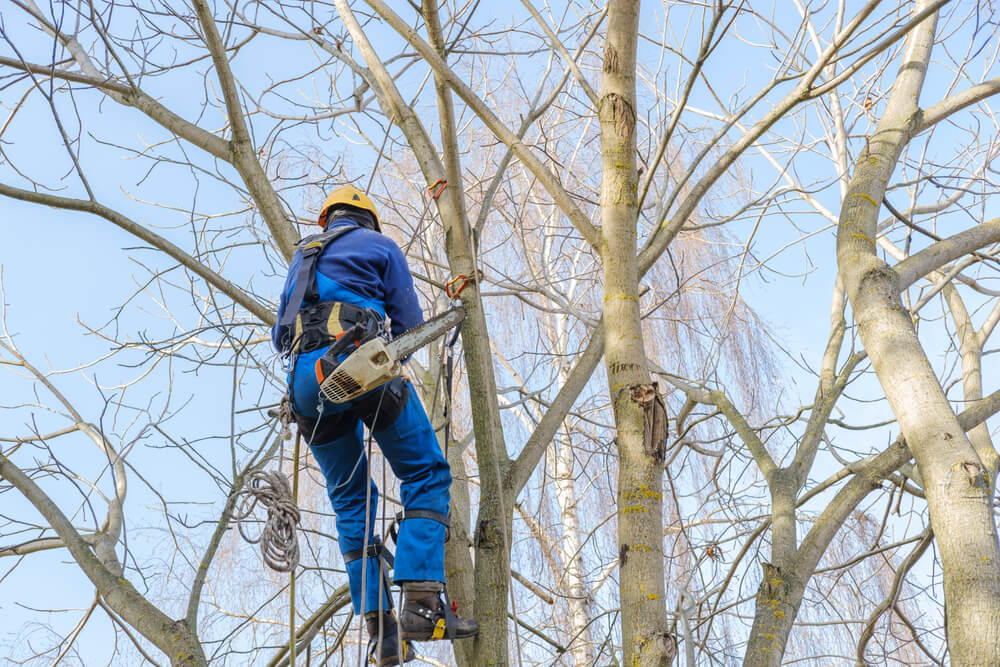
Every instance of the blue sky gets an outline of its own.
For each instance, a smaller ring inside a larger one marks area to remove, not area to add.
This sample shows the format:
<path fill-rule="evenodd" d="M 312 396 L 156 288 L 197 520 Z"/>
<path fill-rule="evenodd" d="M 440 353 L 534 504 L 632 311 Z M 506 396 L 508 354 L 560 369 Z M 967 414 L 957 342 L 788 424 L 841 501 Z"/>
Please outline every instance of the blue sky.
<path fill-rule="evenodd" d="M 8 326 L 25 354 L 41 368 L 68 369 L 108 353 L 110 343 L 85 331 L 79 323 L 100 327 L 116 314 L 114 308 L 149 280 L 149 270 L 172 268 L 172 261 L 147 250 L 122 251 L 139 245 L 139 241 L 100 218 L 3 199 L 0 203 L 0 248 Z M 118 147 L 100 145 L 93 137 L 113 137 L 137 149 L 166 139 L 166 133 L 133 110 L 124 109 L 88 90 L 75 95 L 82 119 L 82 163 L 98 199 L 148 225 L 185 248 L 193 246 L 188 210 L 217 214 L 239 211 L 211 225 L 231 227 L 242 241 L 249 236 L 239 231 L 246 218 L 237 194 L 208 175 L 164 163 L 147 176 L 148 161 L 126 157 Z M 813 364 L 820 357 L 828 331 L 829 293 L 835 277 L 832 230 L 810 239 L 807 254 L 797 246 L 773 259 L 765 280 L 753 275 L 743 283 L 743 294 L 787 347 Z M 82 607 L 90 602 L 91 587 L 74 568 L 62 566 L 68 554 L 58 551 L 33 556 L 0 586 L 0 647 L 29 631 L 40 642 L 43 631 L 23 620 L 48 622 L 61 631 L 75 623 L 76 614 L 23 613 L 15 603 L 28 600 L 34 608 Z M 171 380 L 174 406 L 190 401 L 168 432 L 186 437 L 227 431 L 232 391 L 231 370 L 207 367 L 175 369 L 160 366 L 128 400 L 132 406 L 162 408 L 167 394 L 149 388 Z M 36 96 L 1 141 L 20 169 L 66 188 L 65 196 L 82 196 L 82 190 L 55 136 L 57 128 L 42 97 Z M 183 290 L 142 293 L 121 316 L 120 333 L 134 340 L 140 335 L 163 336 L 195 326 L 198 319 Z M 150 434 L 129 458 L 135 466 L 157 472 L 149 478 L 153 487 L 195 502 L 216 503 L 220 494 L 204 476 L 187 477 L 186 461 L 173 452 L 157 448 L 163 438 Z M 298 71 L 311 56 L 305 46 L 262 37 L 234 58 L 234 70 L 259 91 L 265 84 L 262 72 L 277 81 Z M 369 174 L 371 155 L 346 120 L 290 129 L 282 138 L 285 149 L 319 143 L 329 156 L 345 158 L 349 175 L 362 178 Z M 109 397 L 120 394 L 116 387 L 142 372 L 119 364 L 142 356 L 132 351 L 110 363 L 56 377 L 88 419 L 96 420 L 102 410 L 101 390 Z M 221 127 L 223 120 L 217 111 L 199 119 L 202 97 L 217 90 L 213 80 L 197 77 L 203 64 L 179 74 L 147 79 L 150 94 L 169 100 L 170 107 L 207 128 Z M 265 255 L 258 246 L 240 246 L 226 261 L 226 275 L 251 287 L 265 299 L 274 299 L 284 277 L 273 252 Z M 734 50 L 731 57 L 714 60 L 708 74 L 722 97 L 753 89 L 771 75 L 766 67 L 730 67 L 746 52 Z M 91 444 L 77 435 L 53 443 L 68 463 L 85 471 L 101 465 Z M 66 425 L 62 419 L 36 411 L 0 411 L 0 434 L 27 433 L 28 412 L 35 412 L 42 432 Z M 33 45 L 24 56 L 45 63 L 49 48 L 6 10 L 3 24 L 16 44 Z M 788 222 L 772 217 L 760 229 L 754 250 L 765 257 L 792 237 Z M 288 193 L 289 206 L 304 215 L 321 194 L 313 173 L 306 173 Z M 237 398 L 238 409 L 276 398 L 275 388 L 247 381 Z M 131 424 L 135 410 L 106 413 L 110 429 L 127 441 L 141 430 L 141 424 Z M 29 384 L 6 375 L 0 386 L 0 406 L 24 402 Z M 84 655 L 98 659 L 106 650 L 103 620 L 80 639 Z M 137 513 L 158 503 L 154 493 L 132 477 L 128 504 Z M 787 361 L 781 365 L 806 402 L 812 397 L 813 381 Z M 204 454 L 225 469 L 229 464 L 228 442 L 217 440 L 204 444 Z M 773 179 L 773 168 L 752 157 L 744 166 L 757 183 Z M 830 179 L 829 166 L 821 157 L 796 162 L 801 174 L 815 168 L 818 178 Z M 146 552 L 162 538 L 155 526 L 130 536 Z M 808 232 L 826 225 L 818 216 L 792 213 L 788 218 Z M 189 150 L 199 167 L 232 179 L 233 171 Z M 0 91 L 3 118 L 21 92 L 14 87 Z M 314 97 L 325 81 L 318 75 L 313 86 L 290 87 L 304 98 Z M 63 98 L 59 104 L 72 136 L 78 131 L 69 103 Z M 699 87 L 692 103 L 711 109 L 711 96 Z M 409 71 L 402 80 L 412 94 L 423 74 Z M 433 127 L 437 119 L 425 98 L 417 107 Z M 209 516 L 217 509 L 211 505 L 194 505 L 182 511 Z M 643 26 L 660 24 L 659 8 L 648 8 Z M 163 296 L 179 316 L 177 323 L 166 318 L 160 303 Z M 851 418 L 879 414 L 881 407 L 857 407 Z M 820 195 L 826 205 L 836 211 L 836 192 L 830 189 Z M 388 54 L 388 34 L 377 32 L 376 47 Z M 18 513 L 24 510 L 7 494 L 3 510 Z M 181 209 L 170 211 L 141 202 L 154 199 Z M 24 185 L 4 167 L 2 182 Z M 944 72 L 936 70 L 929 90 L 946 80 Z M 181 158 L 179 147 L 167 146 L 162 154 Z M 684 25 L 684 16 L 674 13 L 671 26 Z M 859 392 L 874 396 L 876 388 L 870 382 Z M 67 500 L 77 493 L 67 486 L 59 492 Z M 796 389 L 785 387 L 790 402 L 797 402 Z M 271 123 L 257 118 L 260 133 Z M 802 279 L 785 279 L 772 272 L 798 276 Z M 41 572 L 46 574 L 45 587 L 38 586 Z M 814 117 L 807 130 L 818 133 Z M 375 126 L 373 121 L 361 120 L 367 130 Z M 257 354 L 267 355 L 266 344 L 258 347 Z M 672 71 L 663 76 L 672 87 Z M 736 235 L 749 233 L 745 224 Z"/>

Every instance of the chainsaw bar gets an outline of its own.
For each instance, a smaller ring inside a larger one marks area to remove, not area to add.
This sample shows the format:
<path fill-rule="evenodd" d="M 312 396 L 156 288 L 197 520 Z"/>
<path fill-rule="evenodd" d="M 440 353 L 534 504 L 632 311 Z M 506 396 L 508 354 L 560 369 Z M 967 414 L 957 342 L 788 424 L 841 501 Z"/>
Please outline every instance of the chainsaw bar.
<path fill-rule="evenodd" d="M 385 346 L 396 359 L 403 359 L 428 343 L 444 334 L 450 329 L 461 323 L 464 319 L 466 314 L 463 306 L 459 305 L 431 318 L 399 335 Z"/>

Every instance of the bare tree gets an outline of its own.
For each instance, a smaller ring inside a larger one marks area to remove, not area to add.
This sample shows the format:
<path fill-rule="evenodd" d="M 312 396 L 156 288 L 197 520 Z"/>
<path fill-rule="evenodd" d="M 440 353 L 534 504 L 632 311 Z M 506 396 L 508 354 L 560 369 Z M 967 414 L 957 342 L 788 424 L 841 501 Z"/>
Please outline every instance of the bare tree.
<path fill-rule="evenodd" d="M 8 116 L 0 128 L 0 195 L 102 219 L 144 244 L 116 254 L 136 262 L 136 284 L 104 325 L 81 317 L 81 330 L 109 350 L 94 361 L 73 364 L 116 377 L 109 387 L 60 391 L 61 370 L 40 371 L 21 350 L 30 329 L 3 338 L 5 365 L 29 376 L 11 416 L 19 431 L 1 434 L 3 490 L 31 501 L 5 520 L 3 556 L 18 576 L 45 550 L 66 548 L 94 588 L 93 604 L 32 658 L 66 660 L 103 618 L 130 644 L 119 655 L 186 665 L 213 662 L 289 664 L 289 642 L 313 657 L 359 660 L 363 643 L 352 628 L 320 476 L 308 458 L 296 463 L 271 410 L 284 388 L 267 336 L 284 267 L 324 191 L 347 180 L 366 186 L 413 267 L 429 311 L 459 299 L 467 310 L 450 414 L 445 416 L 443 347 L 418 356 L 412 369 L 455 474 L 447 574 L 452 595 L 483 627 L 478 640 L 454 647 L 458 664 L 670 664 L 678 653 L 686 663 L 778 664 L 788 659 L 944 661 L 934 582 L 918 565 L 939 556 L 948 613 L 948 651 L 956 665 L 995 660 L 996 534 L 993 500 L 998 461 L 985 421 L 999 405 L 987 382 L 989 341 L 1000 312 L 989 284 L 996 232 L 987 219 L 995 146 L 969 128 L 996 126 L 984 101 L 998 91 L 995 51 L 981 45 L 987 13 L 944 2 L 795 3 L 766 9 L 754 3 L 522 4 L 502 17 L 480 3 L 276 2 L 126 4 L 87 2 L 41 8 L 31 0 L 13 0 L 3 17 L 0 74 Z M 303 474 L 303 563 L 293 609 L 283 575 L 264 575 L 232 529 L 236 499 L 249 474 L 268 465 Z M 795 312 L 774 329 L 754 309 L 746 287 L 761 274 L 786 290 L 794 283 L 782 260 L 792 248 L 823 268 L 833 267 L 832 229 L 839 243 L 825 350 L 811 358 L 780 340 Z M 101 465 L 77 469 L 60 440 L 82 435 L 99 447 Z M 97 497 L 108 507 L 103 524 L 82 529 Z M 112 154 L 144 167 L 130 174 L 108 167 Z M 126 499 L 125 479 L 138 480 L 146 503 Z M 452 662 L 448 647 L 427 647 L 427 661 Z M 383 515 L 393 514 L 395 489 L 388 483 Z M 170 467 L 149 460 L 152 451 L 169 453 Z M 974 578 L 958 577 L 972 553 Z"/>
<path fill-rule="evenodd" d="M 1000 89 L 1000 80 L 989 81 L 969 92 L 948 98 L 922 113 L 916 102 L 924 83 L 936 31 L 937 18 L 932 14 L 910 33 L 905 44 L 900 69 L 879 124 L 851 178 L 840 219 L 838 234 L 838 261 L 862 340 L 917 464 L 928 505 L 935 541 L 941 552 L 948 623 L 948 644 L 954 664 L 983 664 L 1000 660 L 1000 632 L 991 620 L 1000 610 L 1000 555 L 993 504 L 998 458 L 992 443 L 979 431 L 974 444 L 965 434 L 970 425 L 959 422 L 917 337 L 911 316 L 899 301 L 900 286 L 910 277 L 901 265 L 891 269 L 876 254 L 875 231 L 880 204 L 903 148 L 916 135 L 965 106 Z M 923 252 L 935 254 L 938 261 L 958 258 L 974 249 L 996 241 L 991 223 L 985 222 L 960 238 L 943 239 Z M 934 259 L 923 263 L 919 253 L 908 260 L 919 272 L 940 268 Z M 917 16 L 934 6 L 917 2 L 914 12 Z"/>

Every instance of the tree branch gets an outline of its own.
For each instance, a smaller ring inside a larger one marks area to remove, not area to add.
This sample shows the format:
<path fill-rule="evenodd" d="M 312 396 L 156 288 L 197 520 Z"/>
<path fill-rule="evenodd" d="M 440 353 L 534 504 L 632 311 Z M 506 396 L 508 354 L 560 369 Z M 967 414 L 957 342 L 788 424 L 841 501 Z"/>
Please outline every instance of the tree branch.
<path fill-rule="evenodd" d="M 295 644 L 298 652 L 303 651 L 334 614 L 350 603 L 349 585 L 345 584 L 334 590 L 328 599 L 322 604 L 315 611 L 302 625 L 296 634 Z M 267 667 L 282 667 L 289 664 L 289 647 L 286 642 L 271 659 L 267 664 Z"/>
<path fill-rule="evenodd" d="M 26 190 L 0 183 L 0 195 L 57 208 L 91 213 L 104 218 L 124 230 L 161 250 L 233 300 L 255 316 L 263 323 L 269 326 L 275 322 L 275 316 L 272 312 L 239 288 L 166 239 L 160 236 L 120 213 L 96 202 L 69 198 Z"/>
<path fill-rule="evenodd" d="M 770 483 L 772 475 L 777 471 L 778 467 L 757 434 L 749 425 L 745 418 L 722 391 L 715 390 L 708 392 L 707 401 L 699 401 L 714 404 L 723 414 L 732 425 L 754 458 L 761 472 Z"/>
<path fill-rule="evenodd" d="M 507 493 L 512 497 L 516 497 L 525 485 L 580 393 L 590 380 L 603 355 L 604 347 L 604 328 L 602 320 L 591 334 L 591 339 L 571 370 L 565 382 L 526 442 L 520 453 L 512 464 Z"/>
<path fill-rule="evenodd" d="M 559 207 L 586 241 L 595 248 L 599 248 L 601 243 L 598 230 L 576 204 L 554 173 L 550 171 L 452 70 L 433 48 L 412 29 L 382 0 L 368 0 L 369 5 L 412 46 L 442 80 L 446 82 L 476 114 L 498 139 L 510 148 L 521 161 L 539 180 Z"/>
<path fill-rule="evenodd" d="M 947 98 L 924 110 L 919 121 L 914 129 L 914 134 L 919 133 L 929 128 L 935 124 L 955 113 L 990 96 L 1000 93 L 1000 77 L 982 83 Z"/>
<path fill-rule="evenodd" d="M 812 85 L 832 58 L 862 24 L 864 19 L 880 4 L 878 0 L 869 0 L 852 21 L 829 46 L 800 80 L 793 90 L 780 101 L 759 121 L 732 144 L 695 184 L 681 202 L 670 220 L 666 221 L 667 209 L 663 212 L 664 219 L 656 221 L 655 230 L 639 252 L 639 276 L 645 275 L 680 231 L 714 183 L 725 174 L 737 159 L 754 144 L 779 120 L 794 107 L 808 99 Z M 727 125 L 726 132 L 738 119 L 734 117 Z"/>
<path fill-rule="evenodd" d="M 59 508 L 39 486 L 9 459 L 0 454 L 0 476 L 8 480 L 42 514 L 62 540 L 84 573 L 93 583 L 104 600 L 133 627 L 170 657 L 174 665 L 199 666 L 207 665 L 203 652 L 195 634 L 182 621 L 175 622 L 147 600 L 125 579 L 118 577 L 104 566 Z"/>
<path fill-rule="evenodd" d="M 597 94 L 581 72 L 575 60 L 569 53 L 552 29 L 529 0 L 521 0 L 522 4 L 530 13 L 545 34 L 554 50 L 558 52 L 591 102 L 596 113 L 600 102 Z"/>
<path fill-rule="evenodd" d="M 233 137 L 231 144 L 233 164 L 243 179 L 286 261 L 290 261 L 298 240 L 298 234 L 260 163 L 248 129 L 227 53 L 206 0 L 193 0 L 198 18 L 203 30 L 206 44 L 210 52 L 222 90 Z"/>
<path fill-rule="evenodd" d="M 1000 242 L 1000 218 L 996 218 L 937 242 L 897 263 L 893 268 L 898 276 L 900 290 L 904 290 L 922 277 L 963 256 L 974 250 L 996 242 Z"/>
<path fill-rule="evenodd" d="M 35 539 L 23 543 L 0 548 L 0 558 L 10 556 L 22 556 L 38 552 L 65 547 L 65 543 L 60 537 L 49 537 Z M 81 535 L 81 539 L 87 544 L 91 546 L 96 542 L 97 534 Z"/>
<path fill-rule="evenodd" d="M 857 645 L 856 655 L 858 660 L 857 664 L 861 665 L 868 664 L 864 659 L 865 648 L 874 633 L 876 622 L 887 609 L 895 605 L 903 582 L 906 576 L 923 554 L 933 539 L 933 532 L 929 525 L 923 532 L 918 543 L 902 562 L 895 574 L 889 594 L 876 608 L 869 617 Z"/>
<path fill-rule="evenodd" d="M 175 135 L 206 151 L 215 157 L 228 162 L 233 160 L 228 142 L 184 119 L 168 109 L 141 90 L 121 83 L 109 77 L 101 77 L 95 69 L 92 74 L 84 74 L 58 69 L 53 66 L 38 65 L 0 56 L 0 64 L 22 71 L 48 76 L 56 79 L 89 85 L 103 92 L 120 104 L 134 108 L 142 112 L 148 117 Z"/>

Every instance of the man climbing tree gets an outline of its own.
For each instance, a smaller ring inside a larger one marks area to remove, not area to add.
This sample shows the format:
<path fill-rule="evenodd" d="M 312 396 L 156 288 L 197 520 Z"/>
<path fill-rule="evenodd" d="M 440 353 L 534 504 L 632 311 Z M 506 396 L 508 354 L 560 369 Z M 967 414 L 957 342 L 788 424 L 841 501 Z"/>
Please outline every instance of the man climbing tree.
<path fill-rule="evenodd" d="M 336 517 L 339 544 L 346 565 L 354 611 L 365 615 L 371 656 L 378 665 L 395 665 L 413 660 L 416 654 L 408 642 L 473 637 L 479 626 L 474 620 L 456 617 L 444 600 L 444 543 L 447 535 L 451 474 L 431 424 L 410 382 L 401 376 L 346 403 L 331 403 L 320 393 L 321 373 L 320 360 L 343 359 L 362 339 L 384 329 L 387 316 L 391 333 L 395 336 L 421 323 L 423 316 L 404 255 L 392 240 L 382 235 L 375 205 L 364 193 L 349 185 L 331 192 L 317 218 L 323 233 L 303 238 L 291 262 L 271 336 L 275 346 L 289 362 L 288 384 L 290 404 L 298 425 L 326 479 L 327 489 Z M 378 490 L 371 478 L 363 441 L 364 422 L 400 481 L 404 510 L 398 533 L 394 580 L 406 592 L 398 626 L 388 592 L 388 568 L 393 566 L 392 558 L 373 531 Z"/>

